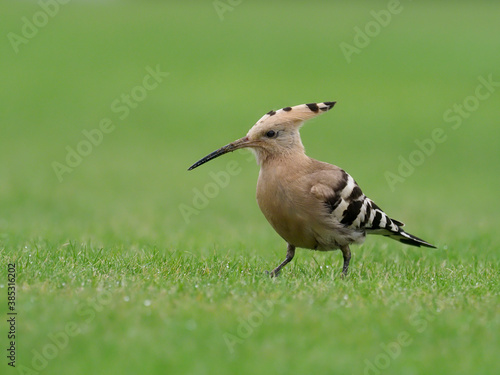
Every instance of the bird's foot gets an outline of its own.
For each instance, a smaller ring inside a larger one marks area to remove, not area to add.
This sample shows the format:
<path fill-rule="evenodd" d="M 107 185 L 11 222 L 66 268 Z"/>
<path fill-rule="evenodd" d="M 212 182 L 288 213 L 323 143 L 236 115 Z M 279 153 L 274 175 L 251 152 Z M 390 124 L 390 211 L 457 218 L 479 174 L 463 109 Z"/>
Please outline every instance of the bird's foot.
<path fill-rule="evenodd" d="M 344 266 L 341 273 L 341 278 L 342 280 L 346 278 L 348 274 L 348 267 L 346 267 Z"/>
<path fill-rule="evenodd" d="M 267 271 L 266 269 L 265 273 L 266 275 L 272 278 L 277 277 L 279 274 L 279 270 L 277 271 L 276 269 L 272 271 Z"/>

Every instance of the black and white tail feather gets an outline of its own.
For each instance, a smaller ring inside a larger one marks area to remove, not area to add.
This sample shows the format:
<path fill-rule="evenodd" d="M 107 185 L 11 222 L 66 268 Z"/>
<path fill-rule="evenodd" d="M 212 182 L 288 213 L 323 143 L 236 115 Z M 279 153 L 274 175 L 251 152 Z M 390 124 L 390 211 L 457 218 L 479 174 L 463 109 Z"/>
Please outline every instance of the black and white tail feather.
<path fill-rule="evenodd" d="M 366 232 L 366 234 L 377 234 L 389 237 L 405 244 L 419 247 L 422 246 L 431 248 L 435 248 L 435 246 L 417 237 L 406 232 L 402 229 L 404 223 L 391 218 L 378 206 L 370 199 L 364 195 L 359 187 L 352 177 L 341 169 L 342 176 L 340 185 L 336 188 L 334 200 L 326 202 L 331 212 L 345 227 L 353 230 Z"/>
<path fill-rule="evenodd" d="M 405 224 L 399 221 L 390 218 L 372 201 L 368 198 L 364 197 L 368 201 L 367 205 L 369 205 L 374 212 L 375 210 L 375 215 L 372 221 L 369 220 L 365 228 L 366 232 L 369 234 L 379 234 L 396 240 L 402 243 L 418 247 L 422 246 L 431 248 L 435 248 L 435 246 L 415 236 L 404 231 L 402 228 Z M 380 216 L 380 222 L 377 224 L 374 220 Z"/>

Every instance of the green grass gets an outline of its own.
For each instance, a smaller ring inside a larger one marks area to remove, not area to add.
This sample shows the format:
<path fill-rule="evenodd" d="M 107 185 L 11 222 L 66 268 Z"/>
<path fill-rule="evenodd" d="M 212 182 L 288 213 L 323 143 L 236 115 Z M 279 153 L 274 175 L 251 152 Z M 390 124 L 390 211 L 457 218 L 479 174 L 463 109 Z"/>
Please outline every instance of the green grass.
<path fill-rule="evenodd" d="M 493 2 L 402 2 L 404 8 L 348 65 L 338 44 L 353 41 L 355 26 L 363 28 L 371 19 L 370 11 L 384 9 L 388 2 L 242 2 L 220 20 L 211 2 L 74 2 L 61 6 L 59 14 L 16 54 L 5 35 L 22 30 L 21 17 L 30 17 L 40 9 L 35 2 L 14 2 L 1 6 L 1 38 L 0 231 L 1 349 L 8 348 L 6 315 L 7 264 L 15 262 L 17 269 L 17 371 L 8 367 L 5 356 L 0 364 L 0 373 L 27 373 L 20 366 L 48 374 L 236 374 L 305 374 L 310 373 L 369 374 L 497 374 L 500 342 L 498 200 L 498 98 L 498 88 L 455 130 L 442 118 L 445 111 L 474 94 L 482 76 L 500 81 L 498 6 Z M 273 108 L 324 100 L 338 100 L 335 109 L 303 126 L 302 139 L 310 156 L 342 166 L 389 215 L 406 223 L 408 231 L 436 245 L 437 249 L 412 248 L 384 238 L 370 237 L 361 247 L 354 247 L 349 277 L 340 279 L 342 254 L 301 250 L 276 280 L 264 275 L 285 258 L 285 244 L 263 218 L 254 199 L 258 167 L 248 154 L 232 153 L 188 173 L 187 168 L 205 154 L 244 135 L 258 117 Z M 110 118 L 116 128 L 59 183 L 51 163 L 65 161 L 67 145 L 74 148 L 83 140 L 82 130 L 96 129 L 103 118 Z M 400 155 L 406 158 L 416 149 L 415 141 L 429 138 L 435 128 L 442 128 L 448 138 L 406 179 L 390 190 L 384 174 L 397 171 Z M 111 108 L 112 103 L 141 83 L 149 66 L 171 73 L 122 121 Z M 202 190 L 234 160 L 240 169 L 205 207 L 185 221 L 179 206 L 193 206 L 194 189 Z M 54 351 L 53 339 L 62 346 Z"/>

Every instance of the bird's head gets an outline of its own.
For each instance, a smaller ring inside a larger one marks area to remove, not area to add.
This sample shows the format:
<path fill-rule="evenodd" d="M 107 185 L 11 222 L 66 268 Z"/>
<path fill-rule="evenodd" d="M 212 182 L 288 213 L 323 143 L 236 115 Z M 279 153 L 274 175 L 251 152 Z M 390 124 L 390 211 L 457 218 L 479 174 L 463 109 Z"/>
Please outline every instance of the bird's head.
<path fill-rule="evenodd" d="M 264 115 L 249 131 L 246 136 L 231 143 L 211 153 L 198 161 L 189 168 L 189 171 L 223 154 L 243 148 L 251 148 L 255 153 L 259 164 L 261 164 L 270 157 L 277 156 L 283 156 L 295 152 L 305 152 L 300 138 L 299 129 L 305 121 L 314 117 L 333 108 L 336 102 L 324 102 L 318 103 L 303 104 L 291 107 L 286 107 L 275 111 L 271 111 Z"/>

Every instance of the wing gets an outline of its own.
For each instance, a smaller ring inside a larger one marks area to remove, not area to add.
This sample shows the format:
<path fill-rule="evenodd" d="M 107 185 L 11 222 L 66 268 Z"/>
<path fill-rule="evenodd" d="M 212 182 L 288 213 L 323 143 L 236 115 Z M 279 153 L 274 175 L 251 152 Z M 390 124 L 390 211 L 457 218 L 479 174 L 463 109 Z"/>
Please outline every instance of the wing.
<path fill-rule="evenodd" d="M 364 195 L 361 189 L 352 177 L 346 172 L 339 168 L 337 172 L 322 170 L 324 174 L 328 173 L 331 177 L 328 183 L 324 177 L 322 182 L 318 183 L 311 188 L 311 193 L 323 202 L 326 210 L 332 216 L 341 224 L 345 227 L 355 230 L 376 229 L 383 229 L 388 228 L 394 230 L 402 223 L 389 219 L 378 206 Z"/>
<path fill-rule="evenodd" d="M 384 211 L 371 200 L 363 194 L 361 189 L 352 177 L 346 172 L 339 168 L 338 171 L 331 171 L 323 170 L 322 173 L 326 173 L 331 176 L 329 181 L 325 178 L 311 188 L 311 193 L 324 203 L 325 210 L 343 226 L 354 231 L 365 231 L 370 234 L 378 234 L 390 237 L 403 243 L 415 246 L 419 246 L 434 247 L 434 246 L 406 232 L 402 229 L 404 223 L 390 218 Z"/>

